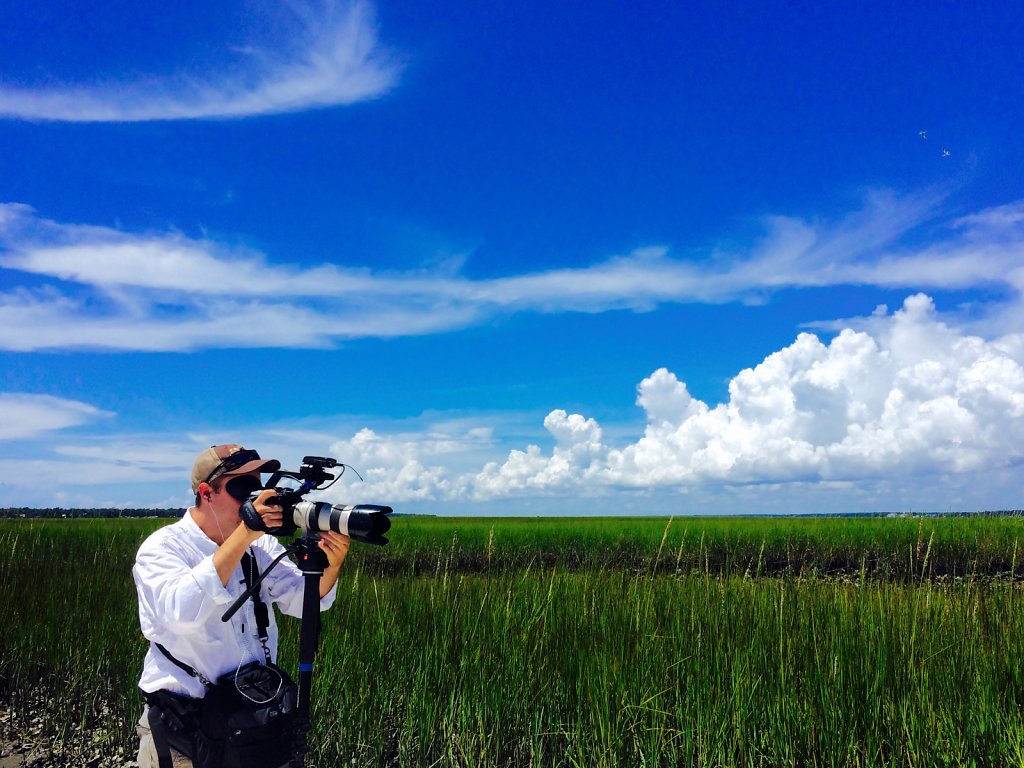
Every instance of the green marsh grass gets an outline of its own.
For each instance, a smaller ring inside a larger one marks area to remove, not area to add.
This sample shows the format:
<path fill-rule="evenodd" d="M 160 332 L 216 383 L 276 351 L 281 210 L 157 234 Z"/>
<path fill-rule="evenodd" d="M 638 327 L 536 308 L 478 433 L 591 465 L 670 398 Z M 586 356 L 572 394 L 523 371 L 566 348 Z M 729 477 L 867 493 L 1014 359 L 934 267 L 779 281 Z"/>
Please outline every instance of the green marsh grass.
<path fill-rule="evenodd" d="M 910 582 L 925 577 L 944 579 L 1008 576 L 1012 572 L 1024 579 L 1024 552 L 1017 558 L 1017 540 L 1024 540 L 1022 517 L 773 518 L 769 517 L 716 518 L 704 517 L 654 518 L 461 518 L 401 517 L 395 519 L 390 543 L 386 548 L 358 547 L 353 552 L 364 569 L 381 575 L 435 572 L 439 566 L 463 572 L 489 572 L 530 567 L 556 567 L 569 570 L 606 569 L 646 570 L 653 567 L 660 573 L 710 573 L 714 575 L 793 575 L 856 576 L 862 572 L 869 577 Z"/>
<path fill-rule="evenodd" d="M 795 519 L 545 520 L 397 518 L 389 548 L 352 547 L 335 608 L 325 616 L 314 684 L 314 765 L 503 766 L 605 766 L 634 765 L 1012 766 L 1024 764 L 1024 625 L 1016 558 L 1020 519 L 865 520 Z M 51 715 L 54 733 L 72 734 L 79 725 L 103 733 L 107 750 L 131 749 L 140 704 L 135 685 L 145 646 L 138 632 L 130 568 L 136 547 L 160 521 L 11 522 L 0 523 L 0 593 L 9 618 L 0 625 L 0 665 L 5 703 L 37 701 L 40 689 L 66 696 Z M 282 664 L 295 668 L 298 621 L 283 619 Z"/>

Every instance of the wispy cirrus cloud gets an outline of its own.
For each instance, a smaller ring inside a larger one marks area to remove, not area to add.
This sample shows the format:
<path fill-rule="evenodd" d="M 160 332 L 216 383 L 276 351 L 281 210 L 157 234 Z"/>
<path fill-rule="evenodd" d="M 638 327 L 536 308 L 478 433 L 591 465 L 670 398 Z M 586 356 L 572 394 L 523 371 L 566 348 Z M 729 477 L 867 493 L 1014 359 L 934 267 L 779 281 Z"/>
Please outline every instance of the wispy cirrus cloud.
<path fill-rule="evenodd" d="M 55 431 L 88 424 L 113 415 L 87 403 L 47 395 L 5 392 L 0 394 L 0 440 L 9 440 L 38 437 Z"/>
<path fill-rule="evenodd" d="M 782 288 L 860 285 L 919 290 L 990 288 L 1008 298 L 992 304 L 984 320 L 1010 334 L 1022 330 L 1021 293 L 1024 283 L 1024 200 L 948 220 L 936 195 L 901 196 L 880 192 L 869 195 L 861 207 L 836 221 L 815 221 L 779 216 L 768 219 L 765 233 L 744 249 L 708 250 L 697 261 L 674 257 L 666 246 L 647 247 L 585 267 L 556 269 L 478 280 L 448 271 L 381 272 L 341 263 L 306 265 L 274 263 L 264 254 L 174 232 L 138 233 L 47 220 L 23 204 L 0 205 L 0 270 L 34 276 L 34 283 L 0 293 L 0 348 L 15 350 L 92 347 L 120 350 L 179 350 L 218 347 L 328 347 L 350 338 L 422 335 L 467 327 L 493 316 L 518 312 L 602 312 L 616 309 L 649 310 L 663 304 L 762 300 Z"/>
<path fill-rule="evenodd" d="M 35 87 L 0 86 L 0 117 L 26 120 L 73 122 L 125 122 L 240 118 L 346 105 L 381 96 L 397 83 L 399 66 L 394 57 L 379 45 L 372 8 L 367 2 L 338 3 L 329 0 L 314 6 L 290 6 L 296 12 L 293 38 L 268 50 L 257 45 L 234 49 L 236 56 L 233 66 L 199 76 L 153 75 L 138 81 L 112 79 L 100 84 Z"/>

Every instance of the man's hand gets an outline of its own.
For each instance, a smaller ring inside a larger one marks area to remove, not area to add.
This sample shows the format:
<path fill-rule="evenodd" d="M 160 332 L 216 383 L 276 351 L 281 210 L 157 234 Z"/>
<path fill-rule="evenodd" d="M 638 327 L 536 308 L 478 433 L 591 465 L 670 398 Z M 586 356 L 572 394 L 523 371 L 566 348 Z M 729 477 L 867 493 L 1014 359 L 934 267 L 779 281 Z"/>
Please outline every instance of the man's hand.
<path fill-rule="evenodd" d="M 340 567 L 347 554 L 351 540 L 349 536 L 332 531 L 320 532 L 319 548 L 325 552 L 329 563 L 320 579 L 319 588 L 321 598 L 325 597 L 337 582 L 340 572 Z"/>
<path fill-rule="evenodd" d="M 270 529 L 280 527 L 283 522 L 283 509 L 277 501 L 276 489 L 264 489 L 252 502 L 253 507 L 260 517 L 264 526 Z M 264 531 L 252 531 L 252 540 L 258 539 Z"/>
<path fill-rule="evenodd" d="M 351 540 L 349 536 L 339 533 L 331 531 L 325 531 L 320 534 L 319 548 L 325 552 L 329 563 L 329 567 L 334 568 L 339 568 L 343 562 L 348 552 Z"/>

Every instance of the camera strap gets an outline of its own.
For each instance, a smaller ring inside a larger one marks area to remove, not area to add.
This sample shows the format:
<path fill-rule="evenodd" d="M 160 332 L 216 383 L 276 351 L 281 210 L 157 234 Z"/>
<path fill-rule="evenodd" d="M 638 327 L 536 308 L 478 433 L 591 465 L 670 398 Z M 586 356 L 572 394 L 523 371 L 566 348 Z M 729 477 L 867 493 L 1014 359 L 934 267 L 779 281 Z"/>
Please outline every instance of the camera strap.
<path fill-rule="evenodd" d="M 265 655 L 267 664 L 271 663 L 271 657 L 268 644 L 269 608 L 261 597 L 261 587 L 251 593 L 257 628 L 257 633 Z M 244 577 L 243 582 L 248 590 L 252 584 L 257 583 L 260 577 L 260 572 L 254 555 L 248 549 L 242 556 L 241 563 Z"/>
<path fill-rule="evenodd" d="M 207 688 L 214 683 L 207 678 L 192 667 L 183 662 L 176 657 L 160 643 L 153 643 L 163 654 L 166 658 L 191 676 L 198 678 Z"/>

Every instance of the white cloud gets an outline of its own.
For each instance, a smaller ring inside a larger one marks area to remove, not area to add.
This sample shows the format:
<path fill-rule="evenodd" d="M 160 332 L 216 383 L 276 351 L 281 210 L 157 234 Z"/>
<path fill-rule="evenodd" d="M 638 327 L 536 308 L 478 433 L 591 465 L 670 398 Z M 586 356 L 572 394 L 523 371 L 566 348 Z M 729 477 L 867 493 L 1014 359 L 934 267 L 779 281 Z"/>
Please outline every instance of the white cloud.
<path fill-rule="evenodd" d="M 875 313 L 870 329 L 844 329 L 826 343 L 809 332 L 732 378 L 727 401 L 712 405 L 693 397 L 679 376 L 662 367 L 639 383 L 635 400 L 647 418 L 642 434 L 624 435 L 622 424 L 608 431 L 592 417 L 555 408 L 542 422 L 552 446 L 509 444 L 509 435 L 522 430 L 521 417 L 424 415 L 413 421 L 365 427 L 355 420 L 326 417 L 304 424 L 219 429 L 216 435 L 76 435 L 75 440 L 50 438 L 63 427 L 87 424 L 105 414 L 86 404 L 38 396 L 0 395 L 0 437 L 38 437 L 41 459 L 0 458 L 0 496 L 9 495 L 11 503 L 52 503 L 56 491 L 93 499 L 98 489 L 121 486 L 136 497 L 147 488 L 162 501 L 178 488 L 186 505 L 188 469 L 198 450 L 217 441 L 240 440 L 296 469 L 301 455 L 323 452 L 355 467 L 365 482 L 350 473 L 322 497 L 336 503 L 388 503 L 400 510 L 447 511 L 559 512 L 806 511 L 1014 508 L 1019 506 L 1019 466 L 1024 460 L 1024 350 L 971 334 L 938 313 L 927 295 L 914 294 L 896 312 Z"/>
<path fill-rule="evenodd" d="M 661 368 L 638 384 L 636 401 L 647 417 L 643 434 L 623 445 L 612 444 L 597 420 L 555 408 L 543 421 L 553 445 L 548 451 L 537 445 L 506 449 L 505 458 L 485 459 L 500 449 L 500 431 L 463 422 L 454 429 L 428 425 L 421 431 L 386 434 L 365 428 L 331 444 L 329 452 L 358 468 L 366 483 L 351 482 L 327 495 L 330 500 L 350 502 L 493 502 L 505 499 L 577 498 L 575 510 L 588 498 L 618 504 L 641 492 L 648 501 L 684 493 L 695 504 L 727 503 L 732 512 L 749 500 L 744 487 L 757 487 L 763 510 L 785 511 L 786 498 L 813 498 L 822 510 L 849 509 L 835 500 L 877 510 L 880 499 L 915 501 L 943 499 L 941 509 L 1005 493 L 1008 474 L 1024 459 L 1024 363 L 1000 345 L 951 326 L 937 313 L 929 297 L 915 293 L 894 313 L 877 314 L 872 332 L 845 329 L 827 343 L 808 333 L 731 379 L 728 401 L 712 406 L 693 397 L 675 374 Z M 633 508 L 642 509 L 647 502 L 636 499 Z M 987 478 L 1002 478 L 999 488 Z"/>
<path fill-rule="evenodd" d="M 390 423 L 386 436 L 364 427 L 351 427 L 359 420 L 327 416 L 298 423 L 241 426 L 223 424 L 195 433 L 120 433 L 108 430 L 78 430 L 73 438 L 50 431 L 23 435 L 34 443 L 19 444 L 0 458 L 0 505 L 67 506 L 187 506 L 192 502 L 188 476 L 197 453 L 214 443 L 237 442 L 256 449 L 266 458 L 278 458 L 285 470 L 297 470 L 304 455 L 332 455 L 355 468 L 321 496 L 337 503 L 395 503 L 457 498 L 454 488 L 459 477 L 480 466 L 483 456 L 500 455 L 493 438 L 494 425 L 482 426 L 481 418 L 466 419 L 435 414 L 406 422 Z M 494 424 L 507 424 L 508 414 L 491 417 Z M 0 398 L 0 417 L 7 413 Z"/>
<path fill-rule="evenodd" d="M 354 467 L 364 482 L 352 481 L 325 494 L 333 502 L 357 503 L 387 503 L 407 501 L 449 499 L 461 496 L 462 492 L 458 485 L 459 470 L 478 457 L 481 449 L 487 450 L 491 439 L 490 430 L 478 427 L 466 429 L 460 426 L 453 429 L 440 425 L 434 425 L 423 432 L 382 435 L 368 428 L 360 429 L 351 438 L 334 441 L 328 452 Z"/>
<path fill-rule="evenodd" d="M 1024 201 L 981 211 L 945 224 L 937 215 L 934 197 L 899 197 L 880 193 L 869 195 L 863 208 L 834 223 L 775 217 L 766 235 L 742 253 L 713 252 L 708 259 L 689 261 L 672 257 L 665 247 L 649 247 L 587 267 L 559 269 L 475 281 L 448 271 L 387 273 L 335 263 L 307 266 L 271 264 L 265 255 L 175 233 L 133 234 L 107 228 L 50 222 L 22 204 L 0 205 L 0 269 L 36 276 L 37 287 L 0 292 L 0 348 L 16 350 L 91 347 L 125 350 L 183 350 L 214 347 L 328 347 L 343 339 L 428 334 L 466 327 L 500 313 L 631 310 L 644 311 L 669 302 L 720 302 L 761 298 L 781 288 L 856 284 L 913 290 L 991 288 L 1005 297 L 977 311 L 975 332 L 991 336 L 997 330 L 1010 346 L 1024 329 Z M 927 222 L 940 233 L 926 244 L 910 248 L 899 244 Z"/>
<path fill-rule="evenodd" d="M 827 345 L 811 334 L 801 334 L 794 343 L 732 378 L 728 401 L 712 407 L 692 398 L 674 374 L 661 368 L 639 384 L 637 402 L 648 415 L 644 436 L 622 448 L 604 444 L 599 424 L 578 414 L 553 411 L 544 424 L 557 443 L 548 456 L 537 446 L 511 451 L 504 463 L 491 463 L 468 483 L 479 497 L 611 487 L 661 488 L 727 484 L 824 482 L 983 472 L 1011 467 L 1024 459 L 1024 366 L 998 345 L 953 329 L 940 320 L 929 297 L 920 294 L 909 297 L 901 309 L 883 320 L 876 335 L 846 329 Z"/>
<path fill-rule="evenodd" d="M 7 440 L 37 437 L 46 433 L 90 423 L 113 415 L 86 403 L 45 395 L 18 393 L 0 393 L 0 440 Z"/>
<path fill-rule="evenodd" d="M 190 506 L 193 497 L 190 487 L 190 471 L 196 456 L 211 445 L 238 439 L 248 440 L 248 431 L 228 429 L 207 434 L 165 433 L 127 433 L 108 430 L 79 430 L 73 438 L 63 434 L 42 435 L 26 450 L 19 445 L 17 451 L 0 456 L 0 506 L 39 506 L 139 508 Z M 272 456 L 277 445 L 260 445 L 264 456 Z"/>
<path fill-rule="evenodd" d="M 239 56 L 231 71 L 211 72 L 203 76 L 154 76 L 138 81 L 113 81 L 96 85 L 71 85 L 41 88 L 0 87 L 0 116 L 19 119 L 77 122 L 122 122 L 197 119 L 226 119 L 273 114 L 349 104 L 380 96 L 397 82 L 397 65 L 379 46 L 371 6 L 364 2 L 341 4 L 329 0 L 312 6 L 286 5 L 295 11 L 295 37 L 273 51 L 251 46 L 232 48 Z"/>
<path fill-rule="evenodd" d="M 464 479 L 462 485 L 468 488 L 474 499 L 485 499 L 504 496 L 513 491 L 528 489 L 544 492 L 578 484 L 592 473 L 599 470 L 599 462 L 606 450 L 602 443 L 602 430 L 595 420 L 576 414 L 570 415 L 559 409 L 548 414 L 543 424 L 556 442 L 551 457 L 542 456 L 538 446 L 529 446 L 526 451 L 513 450 L 503 464 L 489 463 L 474 477 Z"/>

